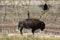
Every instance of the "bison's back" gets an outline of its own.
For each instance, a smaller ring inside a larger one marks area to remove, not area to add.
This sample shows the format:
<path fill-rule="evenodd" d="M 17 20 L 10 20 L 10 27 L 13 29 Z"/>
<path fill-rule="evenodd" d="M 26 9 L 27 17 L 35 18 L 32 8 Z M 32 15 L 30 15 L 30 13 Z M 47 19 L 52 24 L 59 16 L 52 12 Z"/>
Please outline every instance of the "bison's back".
<path fill-rule="evenodd" d="M 28 28 L 38 28 L 40 23 L 40 20 L 36 19 L 26 19 L 24 20 L 24 24 L 25 26 L 23 27 Z"/>
<path fill-rule="evenodd" d="M 36 19 L 26 19 L 25 22 L 31 24 L 36 24 L 34 25 L 39 24 L 40 20 Z"/>

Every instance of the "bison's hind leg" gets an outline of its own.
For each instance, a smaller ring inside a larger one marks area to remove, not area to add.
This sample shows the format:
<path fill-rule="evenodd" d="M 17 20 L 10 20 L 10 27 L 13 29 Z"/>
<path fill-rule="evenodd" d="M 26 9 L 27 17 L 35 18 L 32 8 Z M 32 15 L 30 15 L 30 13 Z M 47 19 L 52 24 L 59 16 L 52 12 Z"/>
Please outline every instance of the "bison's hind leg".
<path fill-rule="evenodd" d="M 23 27 L 21 27 L 20 32 L 22 36 L 23 34 L 22 32 L 23 28 Z"/>

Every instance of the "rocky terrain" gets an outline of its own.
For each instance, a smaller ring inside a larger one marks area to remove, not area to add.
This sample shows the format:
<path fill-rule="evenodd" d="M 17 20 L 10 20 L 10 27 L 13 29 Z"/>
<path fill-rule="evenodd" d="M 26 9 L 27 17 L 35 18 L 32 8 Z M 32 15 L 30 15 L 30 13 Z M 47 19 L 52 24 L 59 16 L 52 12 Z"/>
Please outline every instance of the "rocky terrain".
<path fill-rule="evenodd" d="M 44 0 L 6 0 L 5 2 L 4 0 L 0 0 L 0 26 L 11 26 L 11 28 L 9 27 L 7 30 L 10 30 L 14 26 L 16 25 L 17 27 L 19 21 L 21 21 L 27 18 L 28 18 L 27 14 L 29 10 L 30 16 L 31 18 L 35 18 L 45 22 L 46 25 L 46 29 L 44 30 L 44 32 L 50 33 L 51 32 L 51 33 L 60 34 L 60 1 L 58 0 L 56 1 L 56 0 L 53 0 L 53 1 L 52 0 L 45 0 L 45 1 Z M 43 8 L 38 6 L 38 5 L 43 5 L 45 3 L 45 1 L 47 2 L 48 5 L 51 5 L 51 7 L 49 8 L 49 10 L 45 11 L 42 8 Z M 16 26 L 15 29 L 13 28 L 16 31 Z M 3 27 L 4 30 L 6 29 Z M 0 28 L 0 29 L 2 29 Z M 9 28 L 10 28 L 10 29 Z"/>

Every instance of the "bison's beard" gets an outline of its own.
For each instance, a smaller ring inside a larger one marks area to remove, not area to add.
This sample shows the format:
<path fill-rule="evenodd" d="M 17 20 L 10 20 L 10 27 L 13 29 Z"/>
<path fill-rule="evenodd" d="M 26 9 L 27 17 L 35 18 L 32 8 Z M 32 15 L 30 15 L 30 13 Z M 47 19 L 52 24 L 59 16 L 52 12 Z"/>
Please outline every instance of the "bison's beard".
<path fill-rule="evenodd" d="M 43 31 L 43 29 L 40 30 Z"/>

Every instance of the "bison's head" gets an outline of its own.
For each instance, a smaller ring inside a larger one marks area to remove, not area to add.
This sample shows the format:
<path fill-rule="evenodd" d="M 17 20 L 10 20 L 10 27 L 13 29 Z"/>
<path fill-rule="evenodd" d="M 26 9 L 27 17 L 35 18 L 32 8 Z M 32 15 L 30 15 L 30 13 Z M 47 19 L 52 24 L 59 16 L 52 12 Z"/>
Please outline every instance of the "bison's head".
<path fill-rule="evenodd" d="M 45 28 L 45 23 L 41 21 L 40 24 L 40 28 L 42 32 Z"/>

